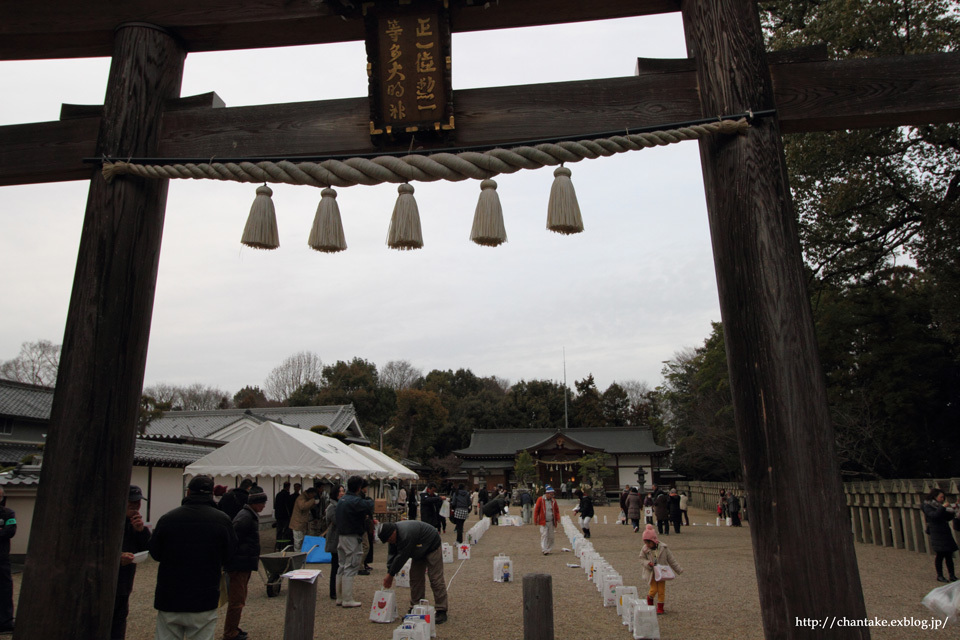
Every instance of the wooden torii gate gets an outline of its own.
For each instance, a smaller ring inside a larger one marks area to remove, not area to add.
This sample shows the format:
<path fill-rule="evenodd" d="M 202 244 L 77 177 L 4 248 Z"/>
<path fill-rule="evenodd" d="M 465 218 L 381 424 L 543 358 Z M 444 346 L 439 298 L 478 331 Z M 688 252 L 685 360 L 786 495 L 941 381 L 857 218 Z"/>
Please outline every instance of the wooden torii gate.
<path fill-rule="evenodd" d="M 754 0 L 501 0 L 496 3 L 450 0 L 451 27 L 457 32 L 549 24 L 682 11 L 689 60 L 640 63 L 636 77 L 455 92 L 457 146 L 497 144 L 686 121 L 726 114 L 776 109 L 776 117 L 756 120 L 746 135 L 702 140 L 700 146 L 742 465 L 751 501 L 751 523 L 765 633 L 776 638 L 810 636 L 795 619 L 866 616 L 841 487 L 784 162 L 780 133 L 960 121 L 960 56 L 951 54 L 840 61 L 767 57 Z M 63 107 L 61 121 L 0 127 L 0 185 L 86 179 L 91 181 L 39 493 L 19 606 L 16 639 L 108 636 L 139 401 L 144 373 L 168 182 L 125 178 L 108 183 L 82 158 L 339 155 L 371 152 L 367 99 L 227 108 L 213 95 L 179 99 L 183 62 L 188 52 L 325 43 L 363 39 L 362 21 L 342 19 L 344 0 L 231 1 L 147 0 L 134 3 L 54 1 L 7 4 L 0 27 L 0 60 L 113 56 L 103 108 Z M 865 627 L 817 632 L 817 637 L 869 637 Z M 798 490 L 818 509 L 796 509 Z"/>

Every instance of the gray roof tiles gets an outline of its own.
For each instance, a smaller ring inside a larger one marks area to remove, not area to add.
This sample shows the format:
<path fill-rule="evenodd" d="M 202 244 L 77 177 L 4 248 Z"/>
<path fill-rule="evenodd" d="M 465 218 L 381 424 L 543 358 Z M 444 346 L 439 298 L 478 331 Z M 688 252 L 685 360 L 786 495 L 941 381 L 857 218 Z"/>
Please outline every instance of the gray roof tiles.
<path fill-rule="evenodd" d="M 0 415 L 6 415 L 39 420 L 49 420 L 53 397 L 53 388 L 39 386 L 7 380 L 0 380 Z"/>
<path fill-rule="evenodd" d="M 260 422 L 268 420 L 291 426 L 307 429 L 320 425 L 327 426 L 333 432 L 344 432 L 356 418 L 355 410 L 352 404 L 314 407 L 289 407 L 246 409 L 234 409 L 203 411 L 169 411 L 150 422 L 146 430 L 147 436 L 172 436 L 206 438 L 241 419 L 245 418 Z"/>
<path fill-rule="evenodd" d="M 460 457 L 485 456 L 501 457 L 515 455 L 518 451 L 529 448 L 544 442 L 556 434 L 564 436 L 567 440 L 568 448 L 575 449 L 577 443 L 613 454 L 666 453 L 672 449 L 655 444 L 653 440 L 651 429 L 643 427 L 617 427 L 613 428 L 591 428 L 555 430 L 547 429 L 503 429 L 475 430 L 472 435 L 470 445 L 466 448 L 453 452 Z"/>

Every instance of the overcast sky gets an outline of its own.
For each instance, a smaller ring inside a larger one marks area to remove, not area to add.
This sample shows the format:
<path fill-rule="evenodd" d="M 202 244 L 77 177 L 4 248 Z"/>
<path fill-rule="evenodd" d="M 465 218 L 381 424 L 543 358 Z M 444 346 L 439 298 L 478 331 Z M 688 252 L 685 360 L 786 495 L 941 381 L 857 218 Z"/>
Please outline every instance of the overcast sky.
<path fill-rule="evenodd" d="M 468 241 L 479 183 L 414 183 L 426 247 L 418 251 L 393 251 L 384 245 L 397 185 L 337 189 L 349 250 L 331 255 L 316 253 L 306 245 L 320 190 L 306 186 L 273 185 L 282 245 L 277 251 L 256 251 L 238 244 L 256 185 L 207 181 L 170 181 L 145 384 L 202 382 L 233 393 L 244 385 L 261 385 L 273 367 L 298 350 L 314 350 L 327 364 L 360 356 L 379 365 L 401 358 L 424 370 L 468 368 L 480 376 L 494 375 L 516 382 L 522 379 L 564 380 L 564 349 L 568 385 L 592 373 L 601 391 L 615 380 L 640 380 L 659 385 L 662 363 L 682 348 L 700 345 L 720 318 L 697 144 L 688 142 L 569 165 L 586 227 L 582 235 L 564 236 L 545 230 L 546 207 L 553 176 L 551 167 L 497 177 L 509 240 L 498 248 L 480 247 Z M 0 188 L 0 360 L 13 359 L 24 341 L 62 341 L 88 187 L 86 181 Z M 686 57 L 680 15 L 671 15 L 550 27 L 453 35 L 453 88 L 457 89 L 633 75 L 637 57 Z M 188 55 L 181 95 L 216 92 L 229 107 L 367 95 L 363 43 Z M 61 103 L 102 104 L 110 59 L 0 62 L 0 125 L 57 120 Z"/>

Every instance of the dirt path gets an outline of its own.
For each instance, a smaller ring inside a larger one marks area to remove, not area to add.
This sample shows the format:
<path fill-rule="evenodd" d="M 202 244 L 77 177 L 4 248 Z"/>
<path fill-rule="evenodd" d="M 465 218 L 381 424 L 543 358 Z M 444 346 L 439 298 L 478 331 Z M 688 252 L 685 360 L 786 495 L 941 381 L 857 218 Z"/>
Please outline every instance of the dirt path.
<path fill-rule="evenodd" d="M 514 640 L 523 638 L 522 605 L 522 574 L 547 572 L 553 576 L 555 637 L 559 640 L 631 639 L 613 608 L 603 608 L 600 594 L 581 569 L 565 566 L 578 560 L 570 553 L 560 552 L 558 548 L 571 546 L 561 529 L 557 533 L 557 552 L 546 557 L 540 553 L 538 527 L 492 527 L 473 548 L 472 559 L 445 565 L 450 597 L 449 623 L 438 627 L 440 639 L 473 640 Z M 749 528 L 704 526 L 715 519 L 710 513 L 690 510 L 692 526 L 665 538 L 685 572 L 666 587 L 666 615 L 660 617 L 662 638 L 760 640 L 763 636 L 758 593 Z M 930 621 L 930 612 L 918 603 L 936 585 L 932 557 L 904 551 L 857 544 L 857 551 L 868 616 L 883 620 Z M 315 638 L 346 640 L 389 640 L 396 624 L 380 625 L 367 621 L 369 604 L 385 573 L 386 547 L 377 543 L 373 574 L 356 580 L 356 594 L 365 606 L 358 609 L 339 609 L 327 596 L 328 565 L 315 565 L 325 573 L 319 584 Z M 640 536 L 629 527 L 613 524 L 616 508 L 597 508 L 599 523 L 592 528 L 594 546 L 623 576 L 625 585 L 638 584 Z M 280 597 L 268 598 L 261 578 L 253 575 L 241 626 L 253 640 L 282 638 L 286 587 Z M 129 639 L 146 639 L 154 636 L 155 612 L 152 606 L 157 564 L 151 560 L 139 565 L 128 624 Z M 916 627 L 871 629 L 874 639 L 906 640 L 952 636 L 957 630 L 924 631 Z M 504 584 L 492 582 L 492 558 L 502 552 L 511 556 L 519 580 Z M 272 547 L 273 531 L 263 531 L 262 545 Z M 398 588 L 398 600 L 402 608 L 408 597 L 408 590 Z M 455 543 L 453 527 L 449 525 L 443 541 Z M 221 609 L 217 638 L 221 638 L 224 613 Z M 20 574 L 15 577 L 15 599 L 19 594 Z M 564 500 L 563 512 L 569 515 L 572 504 Z"/>

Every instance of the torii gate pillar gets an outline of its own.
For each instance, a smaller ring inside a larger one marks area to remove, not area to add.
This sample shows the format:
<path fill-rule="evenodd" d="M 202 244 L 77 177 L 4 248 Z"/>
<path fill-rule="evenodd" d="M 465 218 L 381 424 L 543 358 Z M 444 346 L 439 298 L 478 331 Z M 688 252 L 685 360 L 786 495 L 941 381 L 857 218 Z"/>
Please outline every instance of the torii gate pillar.
<path fill-rule="evenodd" d="M 108 185 L 97 170 L 92 174 L 51 417 L 51 429 L 46 444 L 43 480 L 39 487 L 30 543 L 20 597 L 15 638 L 109 638 L 121 543 L 156 282 L 168 180 L 123 179 Z M 118 26 L 96 152 L 111 157 L 149 156 L 157 153 L 165 101 L 179 96 L 185 53 L 173 37 L 161 29 L 140 23 Z"/>
<path fill-rule="evenodd" d="M 840 480 L 834 438 L 803 269 L 778 122 L 776 118 L 756 120 L 746 135 L 703 139 L 699 141 L 733 401 L 744 478 L 749 497 L 750 521 L 765 634 L 769 638 L 869 638 L 868 629 L 851 627 L 814 630 L 798 625 L 797 618 L 831 618 L 862 619 L 866 617 L 854 547 Z M 755 0 L 683 0 L 682 11 L 689 56 L 696 61 L 701 106 L 705 115 L 774 109 L 773 89 Z"/>

